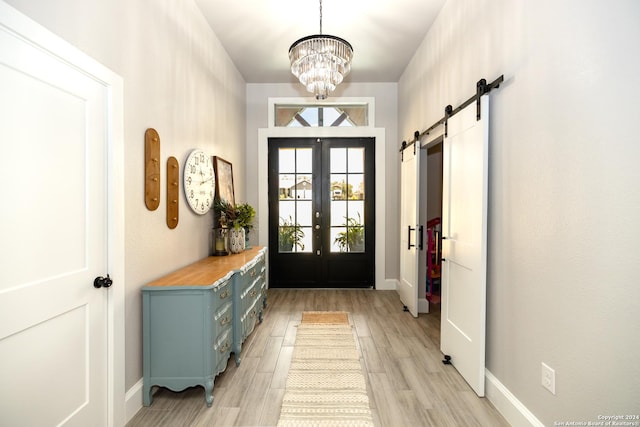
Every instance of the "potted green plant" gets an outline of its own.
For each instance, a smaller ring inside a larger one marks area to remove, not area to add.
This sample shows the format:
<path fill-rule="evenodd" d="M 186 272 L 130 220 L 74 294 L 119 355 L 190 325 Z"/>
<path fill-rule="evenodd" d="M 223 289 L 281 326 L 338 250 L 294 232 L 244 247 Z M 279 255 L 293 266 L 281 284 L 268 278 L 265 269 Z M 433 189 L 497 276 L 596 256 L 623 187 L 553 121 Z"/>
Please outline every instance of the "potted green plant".
<path fill-rule="evenodd" d="M 246 203 L 242 203 L 237 205 L 236 206 L 236 223 L 240 226 L 244 228 L 245 234 L 245 249 L 249 247 L 249 232 L 253 227 L 253 220 L 256 213 L 254 208 L 250 205 Z"/>
<path fill-rule="evenodd" d="M 218 223 L 218 227 L 224 228 L 228 228 L 232 226 L 232 223 L 235 218 L 235 210 L 233 206 L 228 201 L 220 199 L 214 199 L 214 210 Z"/>
<path fill-rule="evenodd" d="M 346 223 L 343 225 L 347 227 L 346 230 L 337 234 L 334 243 L 337 244 L 341 252 L 360 252 L 364 251 L 364 226 L 361 221 L 360 213 L 357 214 L 357 219 L 349 217 L 345 217 Z"/>
<path fill-rule="evenodd" d="M 224 229 L 227 229 L 229 249 L 232 253 L 241 253 L 245 248 L 245 232 L 237 209 L 237 207 L 225 200 L 219 199 L 214 202 L 214 209 L 218 215 L 219 219 L 219 226 Z"/>
<path fill-rule="evenodd" d="M 304 245 L 302 241 L 305 235 L 300 225 L 294 222 L 290 215 L 288 219 L 280 218 L 278 242 L 279 240 L 279 252 L 292 252 L 294 247 L 297 246 L 300 250 L 304 250 Z"/>

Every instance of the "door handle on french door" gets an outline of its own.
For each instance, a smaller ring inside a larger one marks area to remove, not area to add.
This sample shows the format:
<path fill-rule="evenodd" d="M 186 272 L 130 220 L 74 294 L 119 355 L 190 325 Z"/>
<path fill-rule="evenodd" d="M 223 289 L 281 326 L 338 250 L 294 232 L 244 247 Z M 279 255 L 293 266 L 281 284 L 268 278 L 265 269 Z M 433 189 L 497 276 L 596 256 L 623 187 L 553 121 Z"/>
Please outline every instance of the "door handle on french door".
<path fill-rule="evenodd" d="M 415 247 L 415 245 L 412 245 L 411 242 L 411 231 L 415 231 L 415 228 L 412 228 L 409 224 L 408 226 L 408 248 L 406 249 L 410 250 L 413 247 Z"/>

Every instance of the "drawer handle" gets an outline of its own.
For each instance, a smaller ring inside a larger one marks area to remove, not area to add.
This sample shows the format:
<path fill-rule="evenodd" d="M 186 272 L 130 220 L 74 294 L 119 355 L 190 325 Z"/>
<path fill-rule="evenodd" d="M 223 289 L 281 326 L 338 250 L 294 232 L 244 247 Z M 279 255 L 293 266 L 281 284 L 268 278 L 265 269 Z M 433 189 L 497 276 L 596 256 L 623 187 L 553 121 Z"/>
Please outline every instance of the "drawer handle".
<path fill-rule="evenodd" d="M 255 318 L 256 316 L 256 311 L 257 310 L 253 309 L 250 314 L 251 319 L 252 318 Z"/>
<path fill-rule="evenodd" d="M 229 297 L 231 293 L 230 289 L 226 288 L 220 295 L 220 298 L 221 300 Z"/>
<path fill-rule="evenodd" d="M 257 293 L 255 289 L 253 290 L 249 293 L 250 298 L 251 297 L 255 297 Z"/>
<path fill-rule="evenodd" d="M 228 341 L 220 348 L 220 353 L 224 353 L 228 351 L 230 347 L 230 345 Z"/>
<path fill-rule="evenodd" d="M 226 318 L 221 319 L 220 324 L 222 326 L 226 325 L 226 324 L 230 323 L 231 320 L 229 316 L 224 317 Z"/>

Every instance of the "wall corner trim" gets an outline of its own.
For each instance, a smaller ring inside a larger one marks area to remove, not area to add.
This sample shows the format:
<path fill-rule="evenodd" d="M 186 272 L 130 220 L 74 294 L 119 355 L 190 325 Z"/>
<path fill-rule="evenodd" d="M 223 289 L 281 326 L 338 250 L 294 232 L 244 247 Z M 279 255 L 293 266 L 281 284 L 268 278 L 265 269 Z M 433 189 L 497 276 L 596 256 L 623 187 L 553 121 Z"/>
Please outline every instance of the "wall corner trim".
<path fill-rule="evenodd" d="M 142 403 L 143 401 L 142 396 L 143 382 L 143 378 L 139 378 L 141 379 L 133 385 L 130 389 L 126 391 L 125 396 L 125 413 L 126 419 L 125 424 L 130 422 L 137 413 L 142 407 Z"/>
<path fill-rule="evenodd" d="M 388 278 L 383 281 L 376 284 L 376 290 L 396 290 L 398 285 L 398 280 L 396 279 L 390 279 Z"/>
<path fill-rule="evenodd" d="M 486 386 L 485 390 L 487 398 L 509 423 L 514 426 L 541 427 L 545 427 L 543 423 L 538 420 L 504 385 L 487 369 L 485 369 Z"/>

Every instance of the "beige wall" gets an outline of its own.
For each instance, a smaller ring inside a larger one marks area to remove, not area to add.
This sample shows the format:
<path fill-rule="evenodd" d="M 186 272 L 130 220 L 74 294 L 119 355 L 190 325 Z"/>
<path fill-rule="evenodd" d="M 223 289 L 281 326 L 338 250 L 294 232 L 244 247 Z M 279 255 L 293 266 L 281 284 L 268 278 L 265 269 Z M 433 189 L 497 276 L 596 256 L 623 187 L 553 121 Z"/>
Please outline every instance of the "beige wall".
<path fill-rule="evenodd" d="M 165 199 L 161 197 L 160 207 L 151 213 L 144 205 L 144 131 L 151 126 L 158 131 L 161 139 L 161 170 L 165 171 L 166 159 L 174 155 L 181 165 L 192 148 L 201 148 L 213 155 L 218 155 L 243 168 L 245 144 L 245 83 L 193 1 L 175 0 L 50 0 L 46 1 L 10 0 L 10 4 L 122 76 L 124 81 L 125 168 L 126 276 L 125 316 L 126 338 L 126 373 L 125 384 L 127 391 L 142 378 L 141 309 L 140 288 L 149 281 L 207 255 L 212 216 L 199 216 L 191 212 L 181 198 L 179 226 L 173 230 L 167 229 L 165 215 Z M 244 173 L 235 173 L 236 197 L 244 198 Z M 162 173 L 161 188 L 165 188 L 165 173 Z"/>
<path fill-rule="evenodd" d="M 410 137 L 416 128 L 424 129 L 440 118 L 447 103 L 455 107 L 474 93 L 476 81 L 483 77 L 490 81 L 504 73 L 505 83 L 492 94 L 490 160 L 487 367 L 493 375 L 545 425 L 567 421 L 598 421 L 598 415 L 638 413 L 640 398 L 639 278 L 640 274 L 640 146 L 633 124 L 637 120 L 640 77 L 640 3 L 632 0 L 601 1 L 449 0 L 399 81 L 399 139 Z M 541 387 L 541 361 L 556 370 L 556 396 Z"/>

